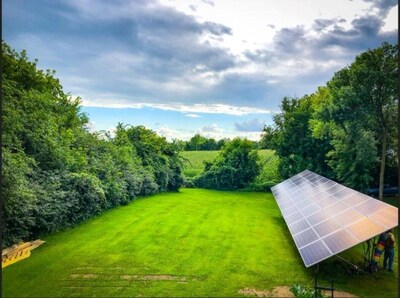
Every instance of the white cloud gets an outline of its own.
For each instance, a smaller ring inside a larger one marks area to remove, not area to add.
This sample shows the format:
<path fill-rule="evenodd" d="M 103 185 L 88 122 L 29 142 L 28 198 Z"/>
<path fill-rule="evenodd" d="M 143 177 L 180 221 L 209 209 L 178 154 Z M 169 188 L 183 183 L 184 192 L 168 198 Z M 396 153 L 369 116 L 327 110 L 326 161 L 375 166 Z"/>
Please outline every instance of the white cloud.
<path fill-rule="evenodd" d="M 386 19 L 385 20 L 385 24 L 381 29 L 381 31 L 388 31 L 395 30 L 397 29 L 398 19 L 398 6 L 395 6 L 390 10 Z"/>
<path fill-rule="evenodd" d="M 226 131 L 214 123 L 214 124 L 204 126 L 196 132 L 199 134 L 205 137 L 209 138 L 213 138 L 218 140 L 221 139 L 226 138 Z"/>
<path fill-rule="evenodd" d="M 96 122 L 94 121 L 89 121 L 89 122 L 85 124 L 85 127 L 88 131 L 93 132 L 97 131 L 96 124 Z"/>
<path fill-rule="evenodd" d="M 111 127 L 107 129 L 107 131 L 113 139 L 114 136 L 115 137 L 117 130 L 115 127 Z"/>
<path fill-rule="evenodd" d="M 229 131 L 220 127 L 216 124 L 210 124 L 212 125 L 207 125 L 196 131 L 187 130 L 181 129 L 173 129 L 167 126 L 164 126 L 160 128 L 155 130 L 158 135 L 163 136 L 169 141 L 176 139 L 187 141 L 197 133 L 205 137 L 209 138 L 213 138 L 217 140 L 221 139 L 226 138 L 232 139 L 236 137 L 246 138 L 250 140 L 256 141 L 260 141 L 261 132 L 249 132 Z"/>
<path fill-rule="evenodd" d="M 176 131 L 175 131 L 168 127 L 164 126 L 155 131 L 158 133 L 156 134 L 158 134 L 165 137 L 169 140 L 176 138 Z"/>
<path fill-rule="evenodd" d="M 167 126 L 164 126 L 156 130 L 156 133 L 161 136 L 164 136 L 168 141 L 172 141 L 173 139 L 177 139 L 186 141 L 193 137 L 195 133 L 194 131 L 186 130 L 179 130 L 173 129 Z"/>
<path fill-rule="evenodd" d="M 201 128 L 200 131 L 200 132 L 209 133 L 207 132 L 214 133 L 219 133 L 223 131 L 222 127 L 221 129 L 217 124 L 210 124 L 212 125 L 207 125 Z"/>
<path fill-rule="evenodd" d="M 199 118 L 202 117 L 196 114 L 185 114 L 186 117 L 197 118 Z"/>
<path fill-rule="evenodd" d="M 83 98 L 82 105 L 86 107 L 97 107 L 120 108 L 130 108 L 137 109 L 150 108 L 171 111 L 177 111 L 183 113 L 188 113 L 192 115 L 187 117 L 193 117 L 193 113 L 223 114 L 240 116 L 250 114 L 270 114 L 276 111 L 249 107 L 242 107 L 232 106 L 224 104 L 191 104 L 173 103 L 169 104 L 149 103 L 133 103 L 128 100 L 124 100 L 102 99 L 98 98 L 93 100 L 87 98 Z"/>

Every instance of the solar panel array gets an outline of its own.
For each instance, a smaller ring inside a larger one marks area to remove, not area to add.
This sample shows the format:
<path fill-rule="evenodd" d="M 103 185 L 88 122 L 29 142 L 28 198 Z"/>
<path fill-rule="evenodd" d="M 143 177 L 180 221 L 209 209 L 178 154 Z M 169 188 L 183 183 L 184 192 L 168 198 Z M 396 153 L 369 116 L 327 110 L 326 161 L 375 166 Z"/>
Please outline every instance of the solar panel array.
<path fill-rule="evenodd" d="M 306 170 L 276 185 L 271 189 L 306 267 L 309 267 L 364 241 L 398 225 L 398 209 L 390 205 L 353 190 L 315 173 Z"/>

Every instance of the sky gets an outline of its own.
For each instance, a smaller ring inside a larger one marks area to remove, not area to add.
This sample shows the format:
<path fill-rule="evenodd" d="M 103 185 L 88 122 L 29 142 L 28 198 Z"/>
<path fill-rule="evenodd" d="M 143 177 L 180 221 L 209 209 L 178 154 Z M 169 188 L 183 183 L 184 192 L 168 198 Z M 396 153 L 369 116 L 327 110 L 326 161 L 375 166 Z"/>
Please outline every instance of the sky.
<path fill-rule="evenodd" d="M 54 69 L 65 91 L 82 100 L 82 111 L 90 117 L 90 129 L 112 131 L 119 122 L 132 125 L 143 125 L 170 140 L 175 139 L 189 140 L 196 132 L 206 137 L 221 138 L 245 137 L 258 141 L 263 127 L 273 123 L 273 116 L 280 111 L 280 103 L 283 97 L 300 97 L 314 92 L 331 78 L 335 72 L 352 63 L 357 55 L 366 50 L 380 46 L 384 42 L 397 43 L 398 5 L 397 0 L 129 0 L 3 0 L 3 40 L 18 51 L 27 50 L 30 59 L 39 59 L 38 68 Z"/>

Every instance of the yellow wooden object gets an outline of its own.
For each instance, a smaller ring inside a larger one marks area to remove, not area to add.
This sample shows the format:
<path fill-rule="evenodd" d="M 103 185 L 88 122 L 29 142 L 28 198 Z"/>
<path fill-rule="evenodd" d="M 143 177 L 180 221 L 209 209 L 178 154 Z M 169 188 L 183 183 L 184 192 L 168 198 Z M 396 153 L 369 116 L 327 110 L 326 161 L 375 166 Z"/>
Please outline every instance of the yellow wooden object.
<path fill-rule="evenodd" d="M 31 254 L 31 250 L 34 249 L 45 242 L 45 241 L 40 240 L 36 240 L 32 242 L 23 242 L 17 245 L 11 246 L 13 247 L 5 248 L 2 252 L 2 268 L 4 268 L 12 264 L 29 257 Z"/>

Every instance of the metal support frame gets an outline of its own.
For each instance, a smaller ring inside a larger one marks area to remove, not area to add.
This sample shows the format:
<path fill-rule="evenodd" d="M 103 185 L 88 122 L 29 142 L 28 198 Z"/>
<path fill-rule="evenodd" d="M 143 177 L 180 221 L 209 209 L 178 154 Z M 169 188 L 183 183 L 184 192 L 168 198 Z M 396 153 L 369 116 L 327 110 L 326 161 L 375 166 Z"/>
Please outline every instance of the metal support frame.
<path fill-rule="evenodd" d="M 374 237 L 364 242 L 363 241 L 364 257 L 364 264 L 367 270 L 369 270 L 371 266 L 371 264 L 374 254 L 374 249 L 377 243 L 377 241 L 376 237 Z M 317 289 L 322 290 L 331 291 L 331 297 L 333 298 L 334 296 L 334 278 L 331 278 L 331 286 L 329 287 L 320 286 L 318 285 L 318 281 L 319 263 L 318 263 L 315 270 L 314 277 L 314 297 L 317 298 Z M 334 255 L 338 258 L 353 267 L 352 268 L 356 270 L 357 274 L 357 276 L 360 271 L 365 273 L 366 271 L 362 269 L 358 266 L 343 258 L 338 255 Z"/>
<path fill-rule="evenodd" d="M 317 290 L 324 290 L 331 291 L 331 297 L 333 298 L 334 296 L 334 280 L 335 279 L 331 278 L 331 287 L 328 287 L 318 286 L 318 279 L 319 263 L 318 263 L 315 271 L 314 278 L 314 298 L 317 298 Z"/>
<path fill-rule="evenodd" d="M 375 237 L 371 239 L 372 242 L 371 253 L 369 261 L 370 265 L 372 262 L 376 246 L 378 242 L 378 238 L 377 240 L 376 237 Z"/>
<path fill-rule="evenodd" d="M 337 258 L 346 263 L 350 265 L 357 273 L 357 276 L 360 271 L 361 271 L 365 273 L 366 271 L 362 269 L 358 266 L 343 258 L 338 255 L 336 255 Z"/>
<path fill-rule="evenodd" d="M 373 258 L 376 245 L 377 245 L 378 241 L 377 237 L 372 237 L 374 238 L 369 239 L 364 242 L 363 241 L 364 257 L 364 267 L 367 269 L 365 270 L 371 271 L 371 266 Z M 366 244 L 366 248 L 365 246 Z"/>

